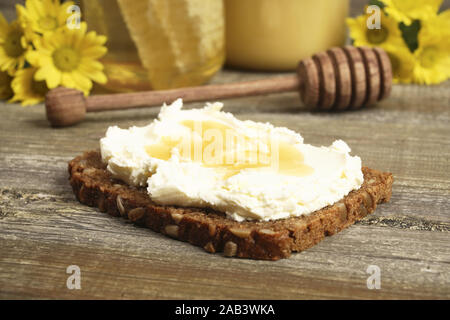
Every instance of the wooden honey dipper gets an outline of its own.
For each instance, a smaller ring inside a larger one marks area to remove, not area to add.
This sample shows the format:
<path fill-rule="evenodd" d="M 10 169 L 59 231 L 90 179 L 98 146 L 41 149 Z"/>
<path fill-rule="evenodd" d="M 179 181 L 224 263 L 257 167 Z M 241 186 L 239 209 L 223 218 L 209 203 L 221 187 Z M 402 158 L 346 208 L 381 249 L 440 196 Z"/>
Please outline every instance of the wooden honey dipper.
<path fill-rule="evenodd" d="M 84 97 L 80 91 L 60 87 L 52 90 L 47 93 L 45 102 L 48 119 L 52 126 L 59 127 L 72 125 L 84 119 L 86 112 L 95 112 L 151 106 L 159 106 L 165 102 L 171 102 L 180 97 L 186 102 L 202 101 L 268 94 L 292 91 L 300 91 L 301 98 L 305 105 L 322 110 L 338 110 L 357 109 L 363 106 L 372 104 L 385 98 L 390 94 L 392 82 L 392 71 L 389 58 L 385 51 L 379 48 L 357 47 L 347 46 L 342 48 L 333 48 L 325 52 L 320 52 L 309 58 L 300 61 L 296 75 L 285 76 L 253 81 L 156 91 L 99 95 Z"/>

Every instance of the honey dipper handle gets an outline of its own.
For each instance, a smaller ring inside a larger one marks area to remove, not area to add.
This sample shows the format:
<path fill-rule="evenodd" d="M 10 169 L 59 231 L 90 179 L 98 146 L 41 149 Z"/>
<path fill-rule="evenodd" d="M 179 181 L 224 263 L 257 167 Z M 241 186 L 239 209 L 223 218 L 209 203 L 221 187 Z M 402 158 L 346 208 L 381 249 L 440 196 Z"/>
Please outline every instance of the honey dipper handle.
<path fill-rule="evenodd" d="M 86 111 L 92 112 L 143 107 L 150 106 L 159 106 L 165 103 L 170 103 L 178 98 L 182 98 L 184 102 L 207 101 L 212 101 L 218 99 L 234 98 L 284 92 L 293 91 L 298 91 L 300 86 L 299 78 L 295 75 L 277 77 L 267 79 L 225 84 L 209 85 L 167 90 L 130 93 L 102 95 L 94 95 L 86 99 Z"/>

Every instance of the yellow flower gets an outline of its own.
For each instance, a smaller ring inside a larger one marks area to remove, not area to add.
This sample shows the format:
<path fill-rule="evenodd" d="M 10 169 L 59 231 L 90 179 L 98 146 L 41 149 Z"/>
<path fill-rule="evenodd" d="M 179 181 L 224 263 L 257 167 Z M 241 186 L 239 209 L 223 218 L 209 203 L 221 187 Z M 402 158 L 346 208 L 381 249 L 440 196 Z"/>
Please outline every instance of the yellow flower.
<path fill-rule="evenodd" d="M 414 19 L 421 20 L 425 20 L 431 16 L 437 13 L 441 4 L 443 0 L 380 0 L 386 5 L 385 9 L 388 15 L 392 16 L 396 21 L 405 23 L 406 25 L 410 25 Z"/>
<path fill-rule="evenodd" d="M 415 62 L 415 58 L 414 56 L 406 45 L 396 46 L 389 45 L 384 47 L 390 59 L 392 67 L 393 75 L 393 79 L 394 83 L 411 83 L 413 80 L 413 71 Z"/>
<path fill-rule="evenodd" d="M 0 99 L 7 99 L 11 97 L 12 95 L 11 83 L 12 77 L 6 72 L 0 72 Z"/>
<path fill-rule="evenodd" d="M 16 8 L 19 19 L 25 26 L 29 26 L 32 31 L 41 34 L 55 31 L 60 28 L 65 26 L 71 13 L 67 9 L 75 3 L 71 2 L 71 1 L 61 4 L 59 0 L 26 0 L 25 6 L 20 5 L 16 5 Z"/>
<path fill-rule="evenodd" d="M 414 53 L 416 61 L 414 67 L 414 82 L 422 84 L 436 84 L 445 81 L 450 77 L 450 42 L 449 37 L 442 36 L 442 33 L 427 29 L 431 27 L 425 24 L 420 31 L 418 37 L 419 47 Z"/>
<path fill-rule="evenodd" d="M 45 81 L 35 81 L 34 76 L 37 70 L 36 68 L 26 68 L 20 70 L 16 73 L 11 85 L 14 95 L 12 99 L 8 102 L 14 102 L 21 101 L 23 106 L 32 105 L 37 104 L 43 101 L 48 90 Z"/>
<path fill-rule="evenodd" d="M 9 24 L 0 12 L 0 71 L 7 71 L 11 75 L 18 69 L 22 68 L 25 64 L 25 55 L 28 47 L 24 40 L 24 31 L 18 21 L 15 21 Z"/>
<path fill-rule="evenodd" d="M 389 45 L 404 45 L 404 41 L 400 30 L 396 21 L 390 17 L 386 16 L 381 10 L 380 25 L 381 23 L 380 29 L 369 29 L 367 26 L 368 15 L 361 15 L 355 18 L 348 18 L 346 21 L 350 29 L 350 36 L 353 40 L 355 46 L 367 46 L 371 47 Z"/>
<path fill-rule="evenodd" d="M 425 33 L 436 34 L 440 34 L 438 35 L 443 36 L 450 37 L 450 9 L 444 11 L 439 14 L 435 14 L 433 15 L 427 20 L 422 23 L 423 25 L 422 31 Z"/>
<path fill-rule="evenodd" d="M 78 29 L 61 28 L 53 33 L 47 33 L 42 37 L 32 42 L 37 50 L 31 51 L 27 54 L 27 59 L 30 64 L 38 68 L 35 76 L 35 80 L 40 81 L 46 80 L 47 87 L 51 89 L 61 85 L 65 87 L 77 89 L 83 91 L 86 96 L 92 88 L 92 81 L 100 83 L 106 83 L 107 79 L 103 71 L 103 65 L 97 60 L 107 53 L 107 49 L 104 45 L 107 37 L 98 35 L 93 31 L 86 33 L 87 26 L 83 21 Z"/>

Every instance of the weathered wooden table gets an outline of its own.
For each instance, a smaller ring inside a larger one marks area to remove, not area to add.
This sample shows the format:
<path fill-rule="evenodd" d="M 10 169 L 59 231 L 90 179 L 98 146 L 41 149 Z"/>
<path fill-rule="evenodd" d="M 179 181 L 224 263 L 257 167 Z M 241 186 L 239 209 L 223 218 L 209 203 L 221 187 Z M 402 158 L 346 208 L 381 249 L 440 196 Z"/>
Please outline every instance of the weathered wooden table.
<path fill-rule="evenodd" d="M 395 86 L 391 98 L 374 107 L 359 111 L 335 114 L 313 113 L 302 107 L 295 93 L 226 101 L 226 110 L 235 113 L 238 118 L 269 122 L 299 131 L 308 143 L 328 145 L 338 138 L 345 140 L 362 159 L 365 165 L 394 173 L 395 181 L 391 202 L 378 207 L 377 211 L 362 221 L 306 251 L 276 262 L 233 259 L 207 253 L 202 249 L 163 236 L 80 204 L 76 200 L 68 183 L 67 162 L 84 151 L 96 148 L 107 127 L 114 124 L 124 127 L 147 124 L 155 117 L 159 108 L 90 114 L 85 122 L 71 128 L 53 129 L 46 123 L 43 105 L 24 109 L 17 105 L 0 104 L 0 298 L 124 298 L 163 299 L 168 298 L 223 299 L 385 298 L 450 298 L 450 82 L 439 86 Z M 223 71 L 212 82 L 223 82 L 264 77 L 265 74 Z M 70 265 L 79 266 L 81 273 L 81 290 L 69 290 L 66 285 Z M 381 289 L 368 289 L 367 280 L 370 275 L 367 270 L 370 265 L 378 266 L 381 273 Z"/>

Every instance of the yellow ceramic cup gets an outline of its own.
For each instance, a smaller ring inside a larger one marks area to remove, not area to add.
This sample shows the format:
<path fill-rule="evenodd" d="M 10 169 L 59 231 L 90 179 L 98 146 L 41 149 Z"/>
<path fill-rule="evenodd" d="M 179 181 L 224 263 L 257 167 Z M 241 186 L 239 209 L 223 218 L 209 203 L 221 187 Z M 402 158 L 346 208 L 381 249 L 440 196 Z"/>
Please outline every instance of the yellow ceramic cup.
<path fill-rule="evenodd" d="M 292 70 L 296 68 L 298 61 L 315 53 L 336 46 L 340 46 L 345 43 L 346 35 L 345 19 L 348 13 L 349 0 L 225 0 L 226 22 L 226 48 L 227 64 L 234 67 L 264 70 Z"/>

